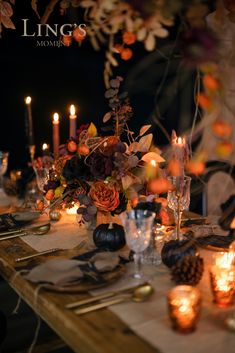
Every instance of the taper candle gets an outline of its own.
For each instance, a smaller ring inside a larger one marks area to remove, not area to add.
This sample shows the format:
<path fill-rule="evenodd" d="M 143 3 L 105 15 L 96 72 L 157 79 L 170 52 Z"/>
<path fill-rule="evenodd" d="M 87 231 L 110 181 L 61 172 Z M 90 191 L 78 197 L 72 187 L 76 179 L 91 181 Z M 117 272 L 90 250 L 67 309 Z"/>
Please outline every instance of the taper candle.
<path fill-rule="evenodd" d="M 69 137 L 76 138 L 77 121 L 76 110 L 75 112 L 75 107 L 76 106 L 72 105 L 70 107 L 70 115 L 69 120 L 70 118 L 70 124 Z"/>
<path fill-rule="evenodd" d="M 54 158 L 57 158 L 59 155 L 59 146 L 60 142 L 59 131 L 59 117 L 58 113 L 54 113 L 53 118 L 53 146 Z"/>
<path fill-rule="evenodd" d="M 34 145 L 34 137 L 33 128 L 32 111 L 31 102 L 32 100 L 30 96 L 29 96 L 25 98 L 25 102 L 27 107 L 28 129 L 28 142 L 30 146 Z"/>

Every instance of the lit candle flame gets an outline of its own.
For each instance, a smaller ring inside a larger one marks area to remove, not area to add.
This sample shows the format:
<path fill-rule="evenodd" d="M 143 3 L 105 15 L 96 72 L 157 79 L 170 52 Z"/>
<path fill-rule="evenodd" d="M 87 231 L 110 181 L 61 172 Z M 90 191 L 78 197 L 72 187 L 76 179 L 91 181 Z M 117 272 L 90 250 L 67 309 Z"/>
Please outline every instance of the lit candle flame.
<path fill-rule="evenodd" d="M 29 96 L 25 98 L 25 102 L 28 106 L 30 104 L 32 100 L 30 96 Z"/>
<path fill-rule="evenodd" d="M 78 201 L 77 203 L 73 202 L 72 203 L 73 206 L 69 208 L 66 209 L 66 213 L 70 215 L 74 215 L 77 214 L 77 211 L 80 206 L 80 204 Z"/>
<path fill-rule="evenodd" d="M 230 252 L 226 253 L 222 253 L 216 257 L 216 266 L 223 269 L 230 269 L 232 265 L 234 260 L 234 256 L 233 252 Z"/>
<path fill-rule="evenodd" d="M 70 107 L 70 114 L 71 116 L 75 116 L 76 110 L 75 111 L 75 106 L 72 104 Z"/>
<path fill-rule="evenodd" d="M 59 121 L 59 114 L 58 113 L 54 113 L 53 117 L 53 121 L 56 123 L 60 122 Z"/>
<path fill-rule="evenodd" d="M 50 146 L 46 143 L 43 143 L 42 148 L 43 151 L 47 150 L 49 147 Z"/>
<path fill-rule="evenodd" d="M 156 167 L 157 167 L 157 163 L 155 159 L 154 161 L 153 158 L 150 162 L 151 166 Z"/>

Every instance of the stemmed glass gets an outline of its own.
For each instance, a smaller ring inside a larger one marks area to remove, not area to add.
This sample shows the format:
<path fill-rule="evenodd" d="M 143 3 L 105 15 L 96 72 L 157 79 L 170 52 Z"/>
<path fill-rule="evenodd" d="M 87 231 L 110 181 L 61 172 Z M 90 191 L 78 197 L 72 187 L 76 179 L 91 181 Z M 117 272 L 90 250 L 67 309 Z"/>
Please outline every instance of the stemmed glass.
<path fill-rule="evenodd" d="M 142 279 L 143 275 L 141 271 L 141 254 L 148 246 L 150 242 L 153 224 L 154 219 L 156 214 L 147 210 L 133 210 L 129 212 L 126 212 L 124 216 L 123 223 L 125 231 L 127 245 L 128 245 L 130 249 L 134 251 L 135 272 L 132 277 L 136 279 Z"/>
<path fill-rule="evenodd" d="M 183 237 L 180 231 L 182 215 L 183 210 L 188 210 L 190 203 L 190 188 L 191 178 L 187 176 L 181 177 L 175 177 L 173 176 L 168 178 L 173 186 L 172 190 L 169 190 L 167 195 L 168 205 L 174 212 L 174 215 L 176 227 L 176 239 L 180 241 Z"/>
<path fill-rule="evenodd" d="M 49 178 L 49 169 L 47 168 L 34 168 L 35 173 L 36 177 L 37 185 L 40 191 L 43 192 L 44 192 L 44 187 L 47 182 L 48 182 Z"/>
<path fill-rule="evenodd" d="M 8 165 L 8 158 L 9 154 L 8 152 L 4 152 L 0 151 L 0 192 L 3 193 L 3 175 L 6 173 Z"/>

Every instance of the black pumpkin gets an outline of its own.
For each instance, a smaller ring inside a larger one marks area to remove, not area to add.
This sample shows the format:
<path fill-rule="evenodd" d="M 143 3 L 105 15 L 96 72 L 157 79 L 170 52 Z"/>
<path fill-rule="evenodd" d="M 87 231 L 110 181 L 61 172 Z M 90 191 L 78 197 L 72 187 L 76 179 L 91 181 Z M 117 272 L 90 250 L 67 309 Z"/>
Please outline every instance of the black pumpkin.
<path fill-rule="evenodd" d="M 162 261 L 166 266 L 170 268 L 187 255 L 195 255 L 197 250 L 195 244 L 194 240 L 172 240 L 166 243 L 165 243 L 162 249 L 161 255 L 162 257 Z"/>
<path fill-rule="evenodd" d="M 105 224 L 101 224 L 97 226 L 93 233 L 93 239 L 96 246 L 100 249 L 106 249 L 111 251 L 115 251 L 120 249 L 125 246 L 126 243 L 125 238 L 125 234 L 123 226 L 120 225 L 115 223 L 109 223 Z"/>

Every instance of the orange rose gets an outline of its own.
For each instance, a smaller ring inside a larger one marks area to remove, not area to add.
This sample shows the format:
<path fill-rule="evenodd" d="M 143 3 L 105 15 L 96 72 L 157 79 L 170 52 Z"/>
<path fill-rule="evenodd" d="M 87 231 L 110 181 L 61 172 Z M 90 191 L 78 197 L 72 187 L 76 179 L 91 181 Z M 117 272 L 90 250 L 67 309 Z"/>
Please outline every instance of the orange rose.
<path fill-rule="evenodd" d="M 113 211 L 118 207 L 120 202 L 119 199 L 119 194 L 116 188 L 113 184 L 106 183 L 102 181 L 96 181 L 92 186 L 90 190 L 89 195 L 93 201 L 94 205 L 100 210 L 106 212 Z"/>

